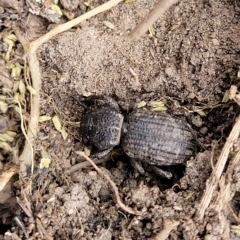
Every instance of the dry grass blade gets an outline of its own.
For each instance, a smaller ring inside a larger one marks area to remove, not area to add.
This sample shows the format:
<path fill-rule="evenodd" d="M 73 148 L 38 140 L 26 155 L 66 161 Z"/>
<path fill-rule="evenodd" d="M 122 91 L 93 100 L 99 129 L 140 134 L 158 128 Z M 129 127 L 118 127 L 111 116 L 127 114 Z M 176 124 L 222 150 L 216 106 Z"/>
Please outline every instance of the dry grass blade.
<path fill-rule="evenodd" d="M 29 209 L 29 206 L 28 208 L 29 205 L 29 201 L 26 202 L 28 203 L 21 201 L 17 196 L 16 198 L 17 202 L 22 209 L 29 218 L 33 218 L 31 209 Z M 28 206 L 25 206 L 26 205 Z"/>
<path fill-rule="evenodd" d="M 239 136 L 240 130 L 240 116 L 238 116 L 230 134 L 222 150 L 215 168 L 214 168 L 211 176 L 208 180 L 206 184 L 206 190 L 201 200 L 198 212 L 198 217 L 202 220 L 204 216 L 205 212 L 205 211 L 209 205 L 212 199 L 213 193 L 216 189 L 217 187 L 224 168 L 226 164 L 230 151 L 233 145 L 237 140 Z"/>
<path fill-rule="evenodd" d="M 37 226 L 39 231 L 44 235 L 47 240 L 52 240 L 54 239 L 50 236 L 49 236 L 47 232 L 44 228 L 39 219 L 36 219 Z"/>
<path fill-rule="evenodd" d="M 26 41 L 19 29 L 17 28 L 14 29 L 16 35 L 23 47 L 27 57 L 31 74 L 32 86 L 36 94 L 32 95 L 30 104 L 31 106 L 30 119 L 28 125 L 27 135 L 27 139 L 24 146 L 23 151 L 20 157 L 20 167 L 23 174 L 26 175 L 26 171 L 28 167 L 33 166 L 33 158 L 31 148 L 34 144 L 35 138 L 37 135 L 38 124 L 40 104 L 41 77 L 39 62 L 37 58 L 36 51 L 40 45 L 46 42 L 60 33 L 68 30 L 74 26 L 100 13 L 110 9 L 123 0 L 111 0 L 82 15 L 77 18 L 58 26 L 43 36 L 36 40 L 30 43 Z"/>
<path fill-rule="evenodd" d="M 180 0 L 159 0 L 152 10 L 145 16 L 142 20 L 134 29 L 130 35 L 131 38 L 134 39 L 139 39 L 153 24 L 162 14 L 168 10 L 171 6 L 179 1 Z"/>
<path fill-rule="evenodd" d="M 112 188 L 114 192 L 116 199 L 117 204 L 125 211 L 131 214 L 138 215 L 140 214 L 136 212 L 129 207 L 124 204 L 121 200 L 119 194 L 118 189 L 114 182 L 112 181 L 110 177 L 103 173 L 91 159 L 84 154 L 84 152 L 79 151 L 75 152 L 80 155 L 91 164 L 98 173 L 108 181 Z"/>

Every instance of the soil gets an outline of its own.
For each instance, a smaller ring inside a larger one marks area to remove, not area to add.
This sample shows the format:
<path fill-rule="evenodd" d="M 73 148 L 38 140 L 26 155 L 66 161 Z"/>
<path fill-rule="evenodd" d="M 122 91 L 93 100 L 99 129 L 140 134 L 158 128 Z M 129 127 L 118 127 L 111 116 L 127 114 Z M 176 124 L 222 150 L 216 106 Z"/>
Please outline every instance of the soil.
<path fill-rule="evenodd" d="M 240 40 L 240 1 L 223 0 L 209 1 L 202 0 L 192 1 L 182 0 L 167 11 L 153 26 L 154 31 L 148 32 L 139 40 L 133 40 L 128 37 L 132 30 L 155 4 L 154 0 L 136 0 L 129 3 L 123 2 L 113 8 L 82 23 L 74 28 L 55 37 L 40 47 L 38 53 L 42 77 L 41 103 L 40 116 L 58 116 L 68 135 L 65 140 L 50 121 L 40 122 L 36 145 L 35 171 L 31 179 L 24 177 L 20 173 L 15 175 L 0 194 L 0 239 L 39 239 L 206 239 L 240 239 L 240 234 L 232 229 L 239 224 L 239 179 L 240 169 L 236 168 L 228 180 L 231 184 L 232 201 L 227 204 L 223 211 L 219 213 L 214 203 L 218 196 L 214 196 L 211 207 L 207 209 L 203 220 L 198 220 L 197 212 L 209 178 L 216 161 L 239 112 L 239 106 L 232 101 L 222 101 L 226 92 L 233 85 L 239 86 Z M 142 101 L 161 100 L 165 103 L 170 113 L 184 109 L 186 119 L 196 135 L 196 148 L 195 153 L 184 166 L 175 166 L 169 169 L 174 173 L 174 179 L 170 181 L 155 176 L 145 177 L 135 171 L 124 154 L 116 154 L 108 162 L 98 165 L 115 183 L 125 204 L 135 210 L 143 212 L 142 216 L 136 216 L 126 213 L 117 206 L 110 185 L 90 166 L 68 175 L 68 170 L 75 164 L 84 161 L 76 152 L 83 150 L 78 126 L 84 109 L 80 99 L 92 95 L 105 95 L 112 96 L 126 114 Z M 66 16 L 77 16 L 101 4 L 102 0 L 88 1 L 60 1 L 59 5 L 66 15 L 61 17 L 40 7 L 34 0 L 24 2 L 20 1 L 11 8 L 4 1 L 0 0 L 0 16 L 1 38 L 11 29 L 13 22 L 17 22 L 24 31 L 29 40 L 36 39 L 60 23 L 67 21 Z M 9 129 L 15 129 L 17 135 L 11 144 L 13 153 L 0 152 L 0 173 L 4 172 L 17 158 L 22 149 L 24 137 L 21 132 L 19 115 L 11 109 L 0 115 L 0 134 Z M 14 83 L 7 70 L 5 61 L 1 61 L 0 87 L 12 88 Z M 11 57 L 24 64 L 22 47 L 18 42 L 14 47 Z M 40 168 L 40 162 L 43 150 L 51 160 L 49 168 Z M 163 238 L 161 231 L 175 224 L 177 225 Z M 1 39 L 0 50 L 3 56 L 7 49 L 6 43 Z M 28 117 L 29 107 L 25 107 L 24 115 Z M 1 89 L 1 96 L 8 96 L 5 92 Z M 26 105 L 30 97 L 26 96 Z M 28 188 L 30 180 L 32 189 Z M 240 148 L 236 145 L 233 151 Z"/>

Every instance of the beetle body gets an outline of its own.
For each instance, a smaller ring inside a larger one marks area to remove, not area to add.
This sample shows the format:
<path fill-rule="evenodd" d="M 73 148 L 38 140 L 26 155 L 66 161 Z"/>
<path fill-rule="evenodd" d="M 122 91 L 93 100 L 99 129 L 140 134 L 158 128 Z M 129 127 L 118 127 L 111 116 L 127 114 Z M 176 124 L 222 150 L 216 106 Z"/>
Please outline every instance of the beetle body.
<path fill-rule="evenodd" d="M 167 114 L 162 112 L 157 112 L 146 110 L 142 110 L 133 111 L 128 117 L 126 125 L 126 132 L 123 137 L 122 147 L 127 155 L 131 158 L 146 162 L 152 165 L 162 166 L 175 165 L 183 163 L 193 154 L 193 146 L 192 142 L 193 138 L 192 132 L 186 123 Z"/>

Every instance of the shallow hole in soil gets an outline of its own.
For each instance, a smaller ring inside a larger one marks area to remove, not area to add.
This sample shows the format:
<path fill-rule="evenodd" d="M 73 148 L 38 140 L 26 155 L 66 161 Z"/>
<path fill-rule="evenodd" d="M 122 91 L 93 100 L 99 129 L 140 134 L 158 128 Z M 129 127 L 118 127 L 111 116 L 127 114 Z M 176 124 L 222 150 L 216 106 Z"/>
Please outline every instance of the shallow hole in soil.
<path fill-rule="evenodd" d="M 160 168 L 165 171 L 170 172 L 171 172 L 173 176 L 172 179 L 167 179 L 160 176 L 155 173 L 150 169 L 148 164 L 142 164 L 144 169 L 146 172 L 146 176 L 139 173 L 134 168 L 130 163 L 130 161 L 127 155 L 123 154 L 120 156 L 115 156 L 112 160 L 108 161 L 105 165 L 106 168 L 111 171 L 112 169 L 116 168 L 120 170 L 120 172 L 124 172 L 126 173 L 125 177 L 128 178 L 131 176 L 137 180 L 138 182 L 142 181 L 146 182 L 147 177 L 148 179 L 148 183 L 150 186 L 157 185 L 159 186 L 161 190 L 163 190 L 171 188 L 174 184 L 178 183 L 180 179 L 184 176 L 185 170 L 185 165 L 165 166 L 161 166 Z M 177 188 L 174 190 L 178 191 Z"/>

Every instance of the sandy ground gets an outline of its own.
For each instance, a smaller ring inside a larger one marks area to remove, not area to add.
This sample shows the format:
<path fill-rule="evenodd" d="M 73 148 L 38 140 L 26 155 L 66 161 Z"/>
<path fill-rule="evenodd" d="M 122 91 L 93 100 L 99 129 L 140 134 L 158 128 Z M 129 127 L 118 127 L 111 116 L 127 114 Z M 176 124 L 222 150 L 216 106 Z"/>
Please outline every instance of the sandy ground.
<path fill-rule="evenodd" d="M 231 85 L 239 86 L 238 74 L 240 61 L 239 56 L 240 47 L 239 36 L 239 1 L 202 1 L 190 1 L 184 0 L 175 5 L 154 24 L 152 34 L 147 33 L 139 40 L 131 40 L 128 36 L 131 31 L 156 2 L 152 0 L 136 0 L 130 3 L 121 3 L 117 6 L 52 39 L 40 47 L 38 54 L 42 77 L 41 104 L 40 115 L 58 116 L 66 130 L 68 137 L 64 140 L 51 121 L 40 123 L 36 146 L 36 168 L 31 180 L 31 195 L 25 191 L 28 185 L 27 180 L 20 175 L 13 178 L 1 193 L 0 202 L 0 230 L 0 239 L 6 239 L 6 231 L 17 234 L 20 239 L 163 239 L 161 234 L 170 226 L 166 239 L 238 239 L 239 233 L 232 229 L 239 224 L 239 179 L 240 169 L 236 169 L 228 179 L 231 184 L 230 196 L 232 200 L 220 211 L 216 204 L 218 197 L 217 191 L 213 197 L 212 204 L 207 210 L 202 221 L 197 216 L 200 202 L 206 187 L 206 182 L 219 155 L 239 111 L 238 107 L 233 101 L 222 102 L 223 96 Z M 101 170 L 112 178 L 119 190 L 121 198 L 125 204 L 136 210 L 144 212 L 141 216 L 135 216 L 124 212 L 116 205 L 110 185 L 90 167 L 77 171 L 70 175 L 66 173 L 71 167 L 84 160 L 75 152 L 83 149 L 77 126 L 71 126 L 70 122 L 79 122 L 84 109 L 79 102 L 82 96 L 109 95 L 115 99 L 127 115 L 140 101 L 161 100 L 165 102 L 170 113 L 184 109 L 186 119 L 195 133 L 197 141 L 195 155 L 183 166 L 172 169 L 177 173 L 171 182 L 157 177 L 149 178 L 137 173 L 131 166 L 127 157 L 123 154 L 100 166 Z M 42 18 L 30 13 L 28 8 L 24 3 L 24 10 L 21 14 L 3 5 L 4 12 L 0 15 L 2 32 L 11 28 L 11 22 L 18 19 L 29 40 L 37 38 L 54 26 L 49 20 L 56 21 L 56 16 L 41 11 Z M 20 131 L 19 116 L 10 110 L 1 116 L 1 133 L 13 125 L 18 133 L 12 146 L 20 151 L 24 139 Z M 90 9 L 80 0 L 76 1 L 60 1 L 60 5 L 68 14 L 79 15 Z M 0 171 L 3 172 L 17 155 L 2 153 Z M 39 169 L 42 148 L 52 160 L 49 168 Z M 14 49 L 15 59 L 22 57 L 22 49 L 19 43 Z M 6 52 L 6 44 L 1 40 L 0 47 L 1 54 Z M 89 1 L 93 8 L 103 1 Z M 30 0 L 32 8 L 36 10 L 38 5 Z M 66 21 L 65 17 L 61 17 L 60 22 Z M 8 121 L 10 126 L 3 126 Z"/>

